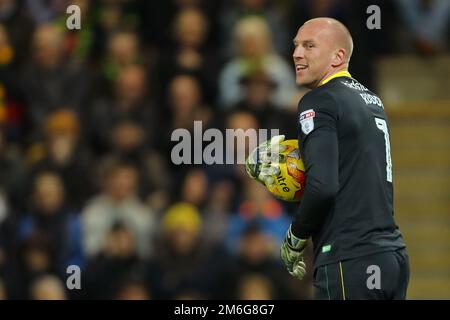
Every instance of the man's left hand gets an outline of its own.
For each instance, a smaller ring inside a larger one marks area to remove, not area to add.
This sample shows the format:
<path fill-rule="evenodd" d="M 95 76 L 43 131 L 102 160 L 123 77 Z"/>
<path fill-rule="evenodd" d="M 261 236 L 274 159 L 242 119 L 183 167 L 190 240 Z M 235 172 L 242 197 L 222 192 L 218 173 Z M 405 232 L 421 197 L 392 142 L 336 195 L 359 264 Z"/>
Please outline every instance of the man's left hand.
<path fill-rule="evenodd" d="M 291 227 L 289 227 L 284 240 L 282 244 L 280 249 L 280 253 L 281 257 L 285 264 L 290 274 L 295 278 L 301 280 L 306 273 L 306 265 L 303 259 L 304 251 L 306 245 L 307 239 L 301 239 L 292 234 Z"/>

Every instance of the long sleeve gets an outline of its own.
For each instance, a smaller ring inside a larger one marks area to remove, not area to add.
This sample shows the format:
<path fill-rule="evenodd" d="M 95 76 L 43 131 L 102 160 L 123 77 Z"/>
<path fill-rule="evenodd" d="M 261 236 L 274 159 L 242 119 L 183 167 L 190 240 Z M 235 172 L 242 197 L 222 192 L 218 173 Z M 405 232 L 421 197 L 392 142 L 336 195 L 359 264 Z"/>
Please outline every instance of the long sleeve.
<path fill-rule="evenodd" d="M 292 224 L 292 230 L 295 235 L 303 239 L 308 238 L 321 228 L 327 215 L 331 210 L 334 204 L 334 200 L 339 188 L 338 165 L 339 161 L 338 140 L 336 126 L 338 114 L 338 108 L 336 102 L 327 92 L 309 93 L 303 98 L 299 105 L 299 118 L 298 125 L 300 150 L 305 167 L 306 175 L 306 184 L 304 194 Z"/>

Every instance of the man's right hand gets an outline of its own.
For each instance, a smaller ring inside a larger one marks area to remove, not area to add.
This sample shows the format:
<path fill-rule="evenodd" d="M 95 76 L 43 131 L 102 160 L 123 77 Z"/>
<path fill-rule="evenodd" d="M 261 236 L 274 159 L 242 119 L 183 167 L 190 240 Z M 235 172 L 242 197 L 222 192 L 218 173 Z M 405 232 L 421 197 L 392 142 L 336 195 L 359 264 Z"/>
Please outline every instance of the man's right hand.
<path fill-rule="evenodd" d="M 279 164 L 280 160 L 279 154 L 285 150 L 287 147 L 281 144 L 285 139 L 285 135 L 278 135 L 263 143 L 252 151 L 252 152 L 247 159 L 246 164 L 246 170 L 249 176 L 265 185 L 271 185 L 274 183 L 277 176 L 280 172 Z"/>

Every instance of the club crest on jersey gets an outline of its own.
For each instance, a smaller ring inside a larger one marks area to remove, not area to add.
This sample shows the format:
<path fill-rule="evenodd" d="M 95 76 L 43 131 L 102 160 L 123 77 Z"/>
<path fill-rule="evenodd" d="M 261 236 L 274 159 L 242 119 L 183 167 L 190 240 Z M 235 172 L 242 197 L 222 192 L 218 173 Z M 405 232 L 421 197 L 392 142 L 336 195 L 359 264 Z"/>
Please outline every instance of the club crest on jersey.
<path fill-rule="evenodd" d="M 309 134 L 314 128 L 314 123 L 315 111 L 312 109 L 310 109 L 305 111 L 300 114 L 299 121 L 301 125 L 301 128 L 304 134 Z"/>

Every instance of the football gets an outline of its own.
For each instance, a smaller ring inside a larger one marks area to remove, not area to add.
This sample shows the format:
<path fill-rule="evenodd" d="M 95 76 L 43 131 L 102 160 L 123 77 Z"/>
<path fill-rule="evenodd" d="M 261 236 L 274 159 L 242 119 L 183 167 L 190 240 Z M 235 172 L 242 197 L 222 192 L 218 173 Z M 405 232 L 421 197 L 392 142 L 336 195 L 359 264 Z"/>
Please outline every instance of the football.
<path fill-rule="evenodd" d="M 279 162 L 280 172 L 276 178 L 275 182 L 271 185 L 265 184 L 265 186 L 272 195 L 281 200 L 291 202 L 296 202 L 300 201 L 303 195 L 305 184 L 305 170 L 304 165 L 301 159 L 298 144 L 298 140 L 294 139 L 281 142 L 280 144 L 287 147 L 284 151 L 279 154 Z"/>
<path fill-rule="evenodd" d="M 276 179 L 274 184 L 270 186 L 266 185 L 267 190 L 277 198 L 285 201 L 294 202 L 299 202 L 304 192 L 305 180 L 305 170 L 304 165 L 301 159 L 297 139 L 282 141 L 281 144 L 287 146 L 286 150 L 280 153 L 280 172 Z"/>

